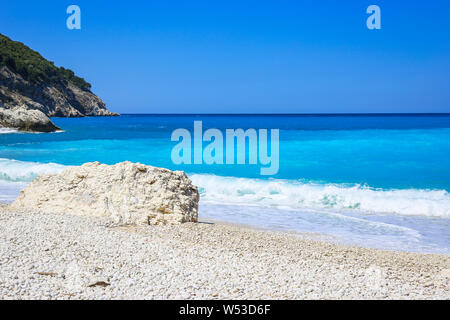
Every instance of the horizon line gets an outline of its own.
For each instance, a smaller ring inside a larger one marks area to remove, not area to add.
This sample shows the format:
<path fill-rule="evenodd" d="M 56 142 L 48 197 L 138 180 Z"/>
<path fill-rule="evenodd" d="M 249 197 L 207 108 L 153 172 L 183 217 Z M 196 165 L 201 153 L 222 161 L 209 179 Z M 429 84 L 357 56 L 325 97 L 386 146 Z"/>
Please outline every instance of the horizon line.
<path fill-rule="evenodd" d="M 215 116 L 252 116 L 256 115 L 267 116 L 319 116 L 325 116 L 334 115 L 338 116 L 361 115 L 369 116 L 371 115 L 378 116 L 382 115 L 385 116 L 396 115 L 400 116 L 411 115 L 450 115 L 450 112 L 416 112 L 394 113 L 382 113 L 384 112 L 376 113 L 371 112 L 369 113 L 122 113 L 118 112 L 122 115 L 151 115 L 174 116 L 194 116 L 198 115 Z"/>

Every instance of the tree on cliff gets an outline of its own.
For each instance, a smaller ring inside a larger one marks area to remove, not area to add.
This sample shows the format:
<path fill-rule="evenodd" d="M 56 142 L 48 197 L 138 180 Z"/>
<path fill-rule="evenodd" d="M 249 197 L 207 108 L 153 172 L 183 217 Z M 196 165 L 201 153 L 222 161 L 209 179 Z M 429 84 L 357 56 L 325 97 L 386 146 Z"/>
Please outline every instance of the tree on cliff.
<path fill-rule="evenodd" d="M 36 84 L 45 82 L 56 85 L 60 82 L 66 83 L 70 82 L 83 90 L 89 91 L 92 85 L 81 78 L 75 75 L 73 71 L 65 68 L 55 66 L 53 62 L 45 59 L 37 52 L 32 50 L 21 42 L 14 41 L 0 33 L 0 66 L 6 66 L 19 74 L 26 80 Z"/>

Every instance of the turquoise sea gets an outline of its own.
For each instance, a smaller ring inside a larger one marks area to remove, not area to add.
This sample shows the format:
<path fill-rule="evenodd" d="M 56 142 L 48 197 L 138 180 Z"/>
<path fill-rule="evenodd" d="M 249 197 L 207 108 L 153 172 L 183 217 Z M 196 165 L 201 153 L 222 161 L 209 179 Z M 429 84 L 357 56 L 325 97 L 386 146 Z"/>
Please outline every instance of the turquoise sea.
<path fill-rule="evenodd" d="M 112 164 L 126 160 L 186 171 L 201 192 L 200 219 L 213 219 L 284 231 L 296 231 L 317 234 L 334 241 L 387 249 L 427 252 L 450 253 L 450 114 L 408 115 L 356 115 L 124 115 L 120 117 L 68 118 L 51 119 L 64 131 L 50 134 L 20 133 L 0 128 L 0 202 L 11 202 L 25 185 L 40 173 L 57 172 L 68 166 L 94 161 Z M 273 176 L 260 176 L 260 165 L 209 165 L 205 164 L 175 165 L 171 159 L 171 150 L 178 142 L 171 142 L 171 133 L 178 128 L 193 130 L 194 121 L 202 121 L 204 130 L 214 127 L 224 132 L 228 129 L 279 129 L 280 142 L 279 153 L 279 172 Z"/>

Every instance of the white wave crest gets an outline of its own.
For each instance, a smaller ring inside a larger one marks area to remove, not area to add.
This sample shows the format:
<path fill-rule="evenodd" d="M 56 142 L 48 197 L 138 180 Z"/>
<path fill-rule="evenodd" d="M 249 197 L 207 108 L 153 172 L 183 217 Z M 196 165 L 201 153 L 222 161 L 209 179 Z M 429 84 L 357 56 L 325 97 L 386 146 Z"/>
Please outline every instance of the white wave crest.
<path fill-rule="evenodd" d="M 15 129 L 9 128 L 0 127 L 0 134 L 5 134 L 18 133 L 19 131 Z"/>
<path fill-rule="evenodd" d="M 0 134 L 10 134 L 14 133 L 31 134 L 50 134 L 63 133 L 66 131 L 62 130 L 58 130 L 53 132 L 48 133 L 44 132 L 31 132 L 21 131 L 16 129 L 10 128 L 0 127 Z"/>
<path fill-rule="evenodd" d="M 54 163 L 48 163 L 28 162 L 8 159 L 4 159 L 0 158 L 0 181 L 17 182 L 29 182 L 36 178 L 39 174 L 55 173 L 59 172 L 67 168 L 66 166 Z"/>
<path fill-rule="evenodd" d="M 405 215 L 450 218 L 450 195 L 446 190 L 399 189 L 389 190 L 376 189 L 360 185 L 308 183 L 290 180 L 270 180 L 230 177 L 224 177 L 206 174 L 190 174 L 193 183 L 199 187 L 202 203 L 259 206 L 286 209 L 318 210 L 345 211 L 354 210 L 359 212 L 395 214 Z M 13 182 L 29 182 L 41 174 L 62 172 L 67 166 L 54 163 L 27 162 L 0 158 L 0 181 Z"/>
<path fill-rule="evenodd" d="M 431 190 L 409 189 L 383 190 L 357 185 L 305 183 L 289 180 L 271 180 L 225 177 L 221 177 L 213 175 L 194 174 L 189 176 L 199 188 L 201 196 L 203 202 L 236 204 L 241 205 L 253 205 L 294 209 L 324 209 L 366 212 L 379 213 L 392 213 L 406 215 L 450 218 L 450 194 L 444 190 Z"/>

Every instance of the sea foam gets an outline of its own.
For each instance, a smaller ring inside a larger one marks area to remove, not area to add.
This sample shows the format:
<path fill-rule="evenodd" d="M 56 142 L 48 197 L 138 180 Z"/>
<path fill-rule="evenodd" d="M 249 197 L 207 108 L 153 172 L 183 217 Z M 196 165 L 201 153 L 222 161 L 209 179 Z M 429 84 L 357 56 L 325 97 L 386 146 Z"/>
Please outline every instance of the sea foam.
<path fill-rule="evenodd" d="M 19 131 L 15 129 L 0 127 L 0 134 L 5 134 L 18 133 Z"/>
<path fill-rule="evenodd" d="M 230 177 L 221 177 L 213 175 L 194 174 L 189 176 L 198 187 L 204 203 L 220 203 L 242 205 L 253 205 L 269 207 L 276 207 L 282 209 L 313 209 L 339 211 L 353 211 L 373 213 L 391 213 L 403 215 L 438 217 L 450 218 L 450 194 L 444 190 L 398 189 L 389 190 L 377 189 L 356 184 L 324 184 L 286 180 L 280 180 L 272 179 L 268 180 Z"/>
<path fill-rule="evenodd" d="M 54 163 L 48 163 L 30 162 L 14 160 L 0 158 L 0 181 L 7 182 L 30 182 L 40 174 L 55 173 L 62 171 L 66 168 L 66 166 Z"/>
<path fill-rule="evenodd" d="M 450 194 L 445 190 L 405 189 L 394 189 L 390 190 L 373 188 L 356 184 L 342 184 L 320 183 L 275 179 L 257 179 L 219 176 L 207 174 L 188 174 L 194 184 L 198 186 L 201 197 L 201 203 L 212 204 L 255 206 L 278 209 L 299 210 L 325 210 L 335 212 L 343 211 L 347 212 L 352 211 L 362 213 L 394 214 L 410 216 L 416 216 L 450 218 Z M 60 164 L 51 163 L 27 162 L 7 159 L 0 159 L 0 181 L 4 184 L 8 182 L 28 183 L 40 174 L 60 172 L 68 167 Z"/>

